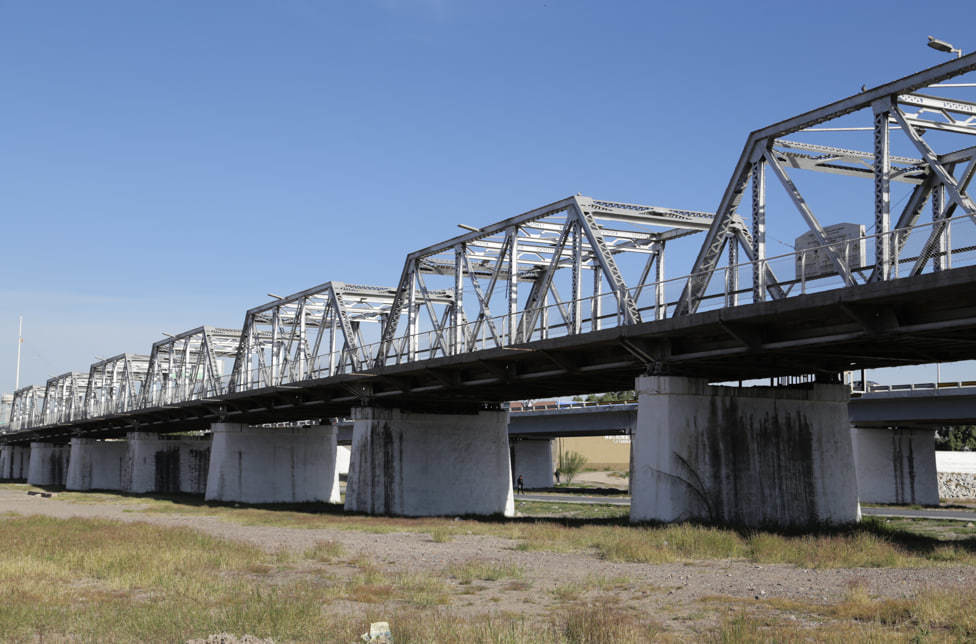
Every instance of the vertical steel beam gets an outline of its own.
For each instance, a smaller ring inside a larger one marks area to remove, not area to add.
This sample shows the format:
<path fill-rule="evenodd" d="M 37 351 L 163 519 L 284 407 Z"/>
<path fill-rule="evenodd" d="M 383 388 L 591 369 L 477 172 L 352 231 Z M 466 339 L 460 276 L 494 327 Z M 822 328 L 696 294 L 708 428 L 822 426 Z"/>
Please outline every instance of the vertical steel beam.
<path fill-rule="evenodd" d="M 454 286 L 454 304 L 452 314 L 451 348 L 453 354 L 457 355 L 465 351 L 463 327 L 463 282 L 464 272 L 465 246 L 462 242 L 455 247 Z"/>
<path fill-rule="evenodd" d="M 580 221 L 576 221 L 573 226 L 572 267 L 571 300 L 571 325 L 570 334 L 577 334 L 581 332 L 582 326 L 581 316 L 582 314 L 582 287 L 581 283 L 582 279 L 582 233 Z"/>
<path fill-rule="evenodd" d="M 273 310 L 272 317 L 272 327 L 271 364 L 271 379 L 270 386 L 276 386 L 279 382 L 279 368 L 280 364 L 279 349 L 279 344 L 280 340 L 279 333 L 279 321 L 280 307 L 276 306 Z"/>
<path fill-rule="evenodd" d="M 764 264 L 766 260 L 766 194 L 765 161 L 760 158 L 753 162 L 751 170 L 752 192 L 752 205 L 753 289 L 753 302 L 760 302 L 766 300 L 766 273 Z"/>
<path fill-rule="evenodd" d="M 945 264 L 947 245 L 946 229 L 938 235 L 935 245 L 933 256 L 933 270 L 938 272 L 946 268 Z M 943 217 L 944 209 L 944 196 L 945 192 L 942 184 L 938 184 L 932 191 L 931 199 L 932 205 L 932 218 L 933 222 L 937 222 Z"/>
<path fill-rule="evenodd" d="M 666 312 L 667 304 L 665 298 L 664 267 L 665 251 L 665 242 L 661 241 L 657 243 L 657 251 L 655 265 L 655 319 L 662 320 L 666 317 Z"/>
<path fill-rule="evenodd" d="M 738 265 L 739 261 L 738 252 L 738 242 L 736 237 L 733 233 L 728 240 L 728 265 L 726 273 L 726 294 L 725 303 L 726 307 L 732 307 L 738 305 L 738 297 L 737 293 L 738 287 Z"/>
<path fill-rule="evenodd" d="M 600 329 L 601 325 L 600 318 L 602 314 L 602 269 L 595 261 L 592 268 L 593 272 L 593 296 L 591 312 L 591 330 L 595 331 Z"/>
<path fill-rule="evenodd" d="M 514 226 L 510 233 L 511 237 L 510 254 L 510 271 L 508 286 L 508 340 L 509 344 L 517 344 L 518 332 L 518 257 L 519 252 L 518 235 L 518 227 Z M 498 261 L 503 261 L 503 258 L 499 258 Z"/>
<path fill-rule="evenodd" d="M 890 97 L 877 101 L 872 105 L 874 112 L 874 178 L 875 200 L 875 230 L 877 234 L 875 246 L 875 266 L 874 273 L 879 281 L 888 281 L 891 276 L 890 198 L 890 179 L 891 175 L 889 129 L 889 120 L 892 106 Z"/>
<path fill-rule="evenodd" d="M 417 359 L 418 342 L 419 340 L 417 333 L 417 321 L 419 310 L 416 300 L 417 292 L 417 286 L 414 272 L 415 270 L 415 264 L 408 269 L 408 308 L 407 312 L 408 320 L 407 326 L 408 344 L 408 363 Z"/>

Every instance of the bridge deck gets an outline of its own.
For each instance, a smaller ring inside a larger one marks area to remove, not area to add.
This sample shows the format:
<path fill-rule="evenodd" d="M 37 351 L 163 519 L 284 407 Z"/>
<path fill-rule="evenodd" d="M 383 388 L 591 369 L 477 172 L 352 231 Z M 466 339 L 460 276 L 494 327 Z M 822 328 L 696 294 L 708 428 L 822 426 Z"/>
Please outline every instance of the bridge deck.
<path fill-rule="evenodd" d="M 634 377 L 654 367 L 679 375 L 706 377 L 713 381 L 770 377 L 819 371 L 833 373 L 854 369 L 886 367 L 976 358 L 976 267 L 963 267 L 910 279 L 869 284 L 574 335 L 381 368 L 121 414 L 115 416 L 40 427 L 0 437 L 4 443 L 38 440 L 64 441 L 73 436 L 121 436 L 136 427 L 144 431 L 170 432 L 203 429 L 221 417 L 230 422 L 260 423 L 344 416 L 356 405 L 371 404 L 434 411 L 466 411 L 486 403 L 632 388 Z"/>

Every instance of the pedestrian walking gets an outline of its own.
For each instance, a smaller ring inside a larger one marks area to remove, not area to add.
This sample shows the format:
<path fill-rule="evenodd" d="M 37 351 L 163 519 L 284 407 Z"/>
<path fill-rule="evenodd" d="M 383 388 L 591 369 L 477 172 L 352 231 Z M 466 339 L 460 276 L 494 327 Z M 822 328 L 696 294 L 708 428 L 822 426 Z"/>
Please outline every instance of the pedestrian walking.
<path fill-rule="evenodd" d="M 520 474 L 517 479 L 517 491 L 519 494 L 524 493 L 524 483 L 523 476 Z"/>

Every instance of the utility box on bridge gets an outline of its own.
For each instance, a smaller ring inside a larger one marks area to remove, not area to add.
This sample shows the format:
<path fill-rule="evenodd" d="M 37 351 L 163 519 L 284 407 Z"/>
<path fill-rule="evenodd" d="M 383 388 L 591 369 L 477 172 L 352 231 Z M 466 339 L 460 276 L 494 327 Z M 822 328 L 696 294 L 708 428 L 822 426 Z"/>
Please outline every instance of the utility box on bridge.
<path fill-rule="evenodd" d="M 797 253 L 795 261 L 796 280 L 808 280 L 838 274 L 837 269 L 826 248 L 821 245 L 812 231 L 796 237 L 795 246 Z M 865 265 L 866 253 L 865 225 L 842 223 L 824 227 L 824 234 L 830 247 L 852 270 Z"/>

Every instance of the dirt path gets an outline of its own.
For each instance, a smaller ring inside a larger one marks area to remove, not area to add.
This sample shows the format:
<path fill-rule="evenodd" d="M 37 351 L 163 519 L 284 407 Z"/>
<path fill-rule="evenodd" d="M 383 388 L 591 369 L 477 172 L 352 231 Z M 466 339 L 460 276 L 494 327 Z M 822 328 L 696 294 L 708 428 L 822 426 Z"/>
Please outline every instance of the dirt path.
<path fill-rule="evenodd" d="M 719 594 L 750 600 L 779 597 L 816 602 L 839 600 L 853 583 L 865 584 L 871 593 L 880 596 L 906 596 L 918 589 L 934 586 L 972 587 L 976 582 L 976 567 L 902 569 L 895 568 L 806 570 L 790 565 L 760 565 L 739 561 L 718 560 L 654 565 L 608 562 L 591 555 L 516 550 L 516 541 L 489 536 L 461 535 L 442 543 L 434 542 L 429 534 L 406 532 L 379 534 L 339 529 L 318 529 L 246 526 L 211 516 L 145 513 L 138 502 L 78 502 L 27 495 L 25 491 L 0 488 L 0 513 L 37 514 L 62 518 L 75 517 L 102 518 L 191 528 L 219 537 L 248 542 L 271 552 L 284 548 L 301 552 L 322 540 L 340 541 L 351 558 L 363 556 L 389 572 L 439 572 L 452 563 L 461 563 L 475 559 L 515 564 L 524 570 L 522 584 L 484 584 L 468 601 L 461 597 L 454 606 L 482 613 L 487 609 L 541 615 L 561 601 L 555 589 L 579 583 L 583 600 L 608 594 L 607 584 L 594 583 L 594 579 L 620 579 L 613 590 L 615 601 L 678 619 L 693 609 L 694 600 Z"/>

